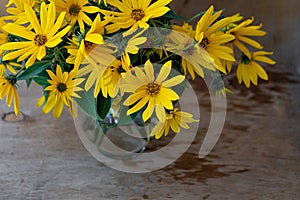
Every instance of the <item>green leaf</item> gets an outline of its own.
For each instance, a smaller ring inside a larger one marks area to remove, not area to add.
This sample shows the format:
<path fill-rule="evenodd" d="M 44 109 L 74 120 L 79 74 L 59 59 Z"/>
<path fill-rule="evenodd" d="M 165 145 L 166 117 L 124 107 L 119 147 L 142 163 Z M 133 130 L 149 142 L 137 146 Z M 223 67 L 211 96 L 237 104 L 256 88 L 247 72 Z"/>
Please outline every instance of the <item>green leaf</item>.
<path fill-rule="evenodd" d="M 94 97 L 93 91 L 91 90 L 87 91 L 80 91 L 76 93 L 82 98 L 74 98 L 75 102 L 77 102 L 77 103 L 82 110 L 91 117 L 95 119 L 99 119 L 99 117 L 97 113 L 96 106 L 96 99 Z"/>
<path fill-rule="evenodd" d="M 32 79 L 31 78 L 26 80 L 26 84 L 27 88 L 29 88 L 32 82 Z"/>
<path fill-rule="evenodd" d="M 44 71 L 52 64 L 51 61 L 40 61 L 42 62 L 37 62 L 35 63 L 31 66 L 26 69 L 25 70 L 25 71 L 16 78 L 19 80 L 26 80 L 32 78 L 40 73 Z"/>
<path fill-rule="evenodd" d="M 106 98 L 103 96 L 101 90 L 97 98 L 97 112 L 100 118 L 103 119 L 105 118 L 109 111 L 111 107 L 111 99 L 110 97 Z"/>
<path fill-rule="evenodd" d="M 49 85 L 48 78 L 46 77 L 40 76 L 35 77 L 33 78 L 34 82 L 35 82 L 39 85 L 45 87 Z"/>

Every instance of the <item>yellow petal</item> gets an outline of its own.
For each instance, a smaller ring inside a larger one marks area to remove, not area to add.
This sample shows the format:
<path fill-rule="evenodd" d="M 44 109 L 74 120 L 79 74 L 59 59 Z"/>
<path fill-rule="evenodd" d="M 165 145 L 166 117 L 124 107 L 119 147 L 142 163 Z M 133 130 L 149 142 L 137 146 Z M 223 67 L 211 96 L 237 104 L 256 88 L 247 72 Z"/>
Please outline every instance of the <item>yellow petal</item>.
<path fill-rule="evenodd" d="M 255 56 L 254 59 L 256 61 L 258 61 L 273 65 L 273 64 L 277 63 L 275 61 L 265 56 Z"/>
<path fill-rule="evenodd" d="M 154 71 L 153 66 L 150 61 L 151 60 L 147 60 L 144 67 L 145 69 L 146 74 L 148 78 L 149 83 L 150 82 L 153 82 L 154 80 Z"/>
<path fill-rule="evenodd" d="M 123 105 L 128 106 L 129 106 L 135 103 L 139 100 L 144 97 L 145 93 L 145 91 L 141 91 L 134 93 L 127 98 L 124 102 Z"/>
<path fill-rule="evenodd" d="M 42 31 L 38 20 L 35 13 L 31 7 L 27 4 L 24 4 L 24 7 L 25 13 L 30 23 L 34 29 L 36 33 L 42 33 Z"/>
<path fill-rule="evenodd" d="M 17 116 L 20 112 L 20 102 L 17 90 L 15 89 L 13 90 L 14 94 L 14 111 Z"/>
<path fill-rule="evenodd" d="M 255 62 L 253 62 L 253 66 L 255 67 L 255 70 L 259 77 L 265 80 L 268 80 L 268 76 L 264 69 L 259 65 Z"/>
<path fill-rule="evenodd" d="M 146 104 L 149 100 L 151 98 L 148 96 L 146 96 L 143 98 L 135 105 L 130 109 L 127 111 L 127 115 L 133 114 L 134 113 L 142 109 Z"/>
<path fill-rule="evenodd" d="M 63 106 L 64 104 L 62 100 L 60 98 L 56 104 L 54 108 L 53 113 L 52 113 L 54 118 L 59 118 L 63 110 Z"/>
<path fill-rule="evenodd" d="M 162 85 L 162 86 L 167 87 L 172 87 L 181 83 L 185 80 L 185 76 L 181 75 L 179 75 L 163 82 Z"/>
<path fill-rule="evenodd" d="M 158 122 L 158 123 L 153 129 L 150 134 L 150 136 L 155 136 L 156 139 L 162 138 L 161 137 L 163 134 L 164 123 Z"/>
<path fill-rule="evenodd" d="M 85 39 L 87 41 L 91 42 L 95 44 L 102 44 L 103 42 L 103 38 L 101 34 L 94 33 L 92 34 L 88 34 Z"/>
<path fill-rule="evenodd" d="M 163 65 L 156 79 L 157 82 L 161 83 L 168 77 L 170 73 L 172 68 L 171 69 L 171 65 L 172 61 L 169 61 Z"/>
<path fill-rule="evenodd" d="M 28 40 L 33 40 L 35 38 L 35 34 L 33 32 L 29 31 L 28 30 L 28 29 L 22 26 L 16 24 L 10 23 L 6 24 L 8 25 L 3 26 L 3 29 L 7 32 L 14 35 L 24 38 Z"/>
<path fill-rule="evenodd" d="M 150 98 L 146 109 L 145 110 L 142 114 L 142 117 L 145 123 L 150 117 L 151 117 L 154 111 L 155 104 L 154 99 L 155 98 Z"/>
<path fill-rule="evenodd" d="M 155 105 L 155 109 L 156 115 L 157 117 L 160 122 L 165 122 L 166 120 L 166 115 L 165 110 L 162 105 L 157 104 Z"/>
<path fill-rule="evenodd" d="M 55 105 L 56 101 L 56 97 L 54 93 L 50 93 L 46 103 L 43 108 L 43 110 L 42 110 L 44 114 L 46 114 L 50 112 Z"/>

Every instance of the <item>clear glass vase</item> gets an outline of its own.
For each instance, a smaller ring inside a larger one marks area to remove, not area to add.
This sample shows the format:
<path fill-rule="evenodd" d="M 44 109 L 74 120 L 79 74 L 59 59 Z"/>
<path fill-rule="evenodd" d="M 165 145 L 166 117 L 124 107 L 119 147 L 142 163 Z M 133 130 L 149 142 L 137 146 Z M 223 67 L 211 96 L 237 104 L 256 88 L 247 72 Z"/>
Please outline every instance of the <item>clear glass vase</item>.
<path fill-rule="evenodd" d="M 96 118 L 88 114 L 82 109 L 78 105 L 76 109 L 77 115 L 74 119 L 75 125 L 80 138 L 86 148 L 92 155 L 98 159 L 105 157 L 116 159 L 128 159 L 128 158 L 136 155 L 136 153 L 143 152 L 148 144 L 148 140 L 151 129 L 151 124 L 139 124 L 137 120 L 131 120 L 126 123 L 119 123 L 119 113 L 111 110 L 103 120 L 96 119 Z"/>

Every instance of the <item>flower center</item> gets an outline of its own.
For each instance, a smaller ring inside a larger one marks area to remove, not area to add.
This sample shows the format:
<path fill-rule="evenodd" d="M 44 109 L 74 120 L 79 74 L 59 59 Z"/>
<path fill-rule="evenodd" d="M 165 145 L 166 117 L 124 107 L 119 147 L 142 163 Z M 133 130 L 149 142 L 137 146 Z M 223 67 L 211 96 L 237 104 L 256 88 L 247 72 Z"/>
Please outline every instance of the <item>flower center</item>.
<path fill-rule="evenodd" d="M 46 36 L 41 34 L 37 34 L 34 39 L 34 41 L 35 45 L 40 47 L 41 46 L 45 45 L 45 44 L 47 41 L 47 37 Z"/>
<path fill-rule="evenodd" d="M 151 96 L 155 96 L 159 93 L 160 89 L 161 86 L 159 84 L 155 83 L 148 83 L 146 86 L 146 94 L 150 95 Z"/>
<path fill-rule="evenodd" d="M 133 9 L 131 15 L 132 18 L 136 21 L 138 21 L 142 19 L 143 17 L 144 19 L 145 14 L 143 10 L 139 9 Z"/>
<path fill-rule="evenodd" d="M 67 89 L 67 88 L 66 84 L 62 83 L 59 83 L 57 86 L 57 90 L 62 93 L 66 91 Z"/>
<path fill-rule="evenodd" d="M 78 4 L 72 4 L 69 8 L 69 14 L 73 16 L 78 16 L 79 12 L 80 12 L 81 8 Z"/>
<path fill-rule="evenodd" d="M 94 43 L 88 41 L 84 41 L 85 48 L 88 50 L 89 50 L 93 49 L 94 45 Z"/>
<path fill-rule="evenodd" d="M 207 39 L 209 38 L 204 37 L 201 42 L 200 45 L 204 48 L 206 48 L 210 43 L 211 42 Z"/>

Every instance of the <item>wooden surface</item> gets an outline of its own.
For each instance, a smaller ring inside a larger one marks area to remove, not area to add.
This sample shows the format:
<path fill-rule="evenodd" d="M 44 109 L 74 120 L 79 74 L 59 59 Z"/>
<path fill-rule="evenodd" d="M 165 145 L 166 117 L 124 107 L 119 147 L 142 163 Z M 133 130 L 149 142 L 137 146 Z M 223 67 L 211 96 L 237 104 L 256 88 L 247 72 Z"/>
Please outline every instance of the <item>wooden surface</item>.
<path fill-rule="evenodd" d="M 58 199 L 83 200 L 98 199 L 102 200 L 167 199 L 187 199 L 191 200 L 208 199 L 216 200 L 221 199 L 229 200 L 237 199 L 241 200 L 256 199 L 287 199 L 296 200 L 300 195 L 299 191 L 300 179 L 300 140 L 299 136 L 300 126 L 300 107 L 299 96 L 300 84 L 296 77 L 288 74 L 281 67 L 280 71 L 274 71 L 270 74 L 271 80 L 280 80 L 261 84 L 259 88 L 253 88 L 248 92 L 242 87 L 236 86 L 235 79 L 231 80 L 230 88 L 235 92 L 228 97 L 228 107 L 226 123 L 220 139 L 212 152 L 204 159 L 200 160 L 197 156 L 201 139 L 207 128 L 209 119 L 209 102 L 208 93 L 197 88 L 199 97 L 201 112 L 201 121 L 197 139 L 188 151 L 178 160 L 166 168 L 147 174 L 128 174 L 111 169 L 94 159 L 83 146 L 76 132 L 72 117 L 66 111 L 59 120 L 55 120 L 49 115 L 42 115 L 40 109 L 35 108 L 35 103 L 41 92 L 36 88 L 31 88 L 29 92 L 21 86 L 22 109 L 26 117 L 26 121 L 15 123 L 6 123 L 0 120 L 0 199 L 27 200 L 47 200 Z M 1 100 L 0 105 L 0 114 L 10 111 Z"/>

